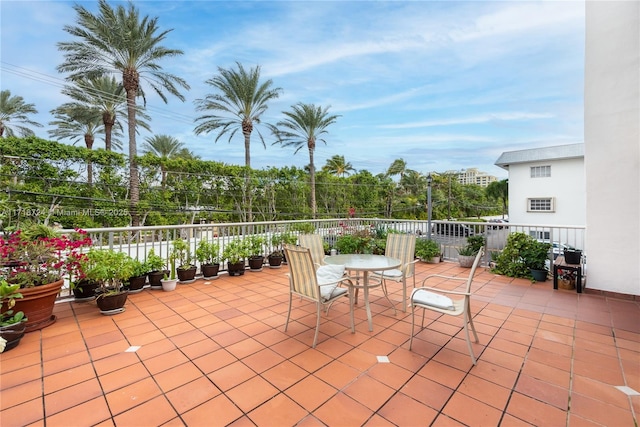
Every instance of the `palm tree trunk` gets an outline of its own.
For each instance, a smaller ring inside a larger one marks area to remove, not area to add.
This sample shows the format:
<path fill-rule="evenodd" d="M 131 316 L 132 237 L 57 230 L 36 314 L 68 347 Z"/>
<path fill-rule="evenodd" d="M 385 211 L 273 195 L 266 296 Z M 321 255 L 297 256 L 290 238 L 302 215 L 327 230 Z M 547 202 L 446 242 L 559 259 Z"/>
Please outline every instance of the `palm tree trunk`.
<path fill-rule="evenodd" d="M 247 213 L 247 222 L 253 222 L 252 207 L 252 195 L 250 189 L 250 181 L 249 172 L 248 168 L 245 172 L 245 190 L 243 195 L 244 199 L 243 203 L 246 209 Z M 243 124 L 243 129 L 245 152 L 245 165 L 250 169 L 250 138 L 251 130 Z"/>
<path fill-rule="evenodd" d="M 127 98 L 128 128 L 129 144 L 129 162 L 130 188 L 130 211 L 132 226 L 135 227 L 140 225 L 140 219 L 138 210 L 139 196 L 139 179 L 137 167 L 137 162 L 136 158 L 137 154 L 137 150 L 135 136 L 135 122 L 136 104 L 135 97 L 137 93 L 137 84 L 135 88 L 126 88 Z M 124 81 L 126 85 L 127 79 L 125 75 Z"/>
<path fill-rule="evenodd" d="M 103 122 L 105 129 L 105 151 L 111 151 L 112 147 L 112 129 L 115 123 L 115 116 L 109 112 L 105 111 L 103 114 Z"/>
<path fill-rule="evenodd" d="M 87 183 L 89 187 L 92 187 L 93 177 L 93 167 L 91 158 L 87 159 Z M 94 137 L 90 134 L 85 134 L 84 137 L 86 147 L 88 150 L 92 150 L 92 148 L 94 141 Z"/>
<path fill-rule="evenodd" d="M 314 150 L 311 148 L 309 149 L 310 167 L 309 166 L 310 174 L 311 199 L 312 218 L 316 220 L 317 214 L 316 196 L 315 185 L 315 178 L 314 155 Z"/>

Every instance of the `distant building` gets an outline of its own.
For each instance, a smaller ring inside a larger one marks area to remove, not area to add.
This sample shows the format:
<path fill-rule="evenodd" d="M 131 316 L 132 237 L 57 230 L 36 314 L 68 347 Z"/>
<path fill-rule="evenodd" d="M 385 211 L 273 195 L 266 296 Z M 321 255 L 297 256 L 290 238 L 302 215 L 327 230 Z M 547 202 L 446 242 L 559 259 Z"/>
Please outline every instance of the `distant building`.
<path fill-rule="evenodd" d="M 524 224 L 582 226 L 586 225 L 586 191 L 584 157 L 584 143 L 505 152 L 498 159 L 495 164 L 509 172 L 509 218 L 511 223 Z"/>
<path fill-rule="evenodd" d="M 486 187 L 492 182 L 497 181 L 497 178 L 484 172 L 480 171 L 476 168 L 469 168 L 469 169 L 458 171 L 448 171 L 444 173 L 448 174 L 457 175 L 459 184 L 473 184 L 478 185 L 482 187 Z"/>

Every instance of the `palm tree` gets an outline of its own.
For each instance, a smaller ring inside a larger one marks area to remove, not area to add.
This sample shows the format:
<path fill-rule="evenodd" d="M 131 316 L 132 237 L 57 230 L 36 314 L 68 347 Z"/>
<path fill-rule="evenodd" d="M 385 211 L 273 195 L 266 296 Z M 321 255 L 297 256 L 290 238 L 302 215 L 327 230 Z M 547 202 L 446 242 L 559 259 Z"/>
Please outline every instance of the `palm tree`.
<path fill-rule="evenodd" d="M 94 78 L 81 78 L 75 81 L 73 85 L 67 85 L 63 88 L 62 93 L 72 98 L 73 100 L 82 104 L 89 108 L 96 108 L 101 110 L 103 122 L 105 129 L 105 149 L 110 152 L 112 148 L 112 130 L 115 125 L 121 133 L 123 127 L 119 117 L 125 117 L 127 114 L 127 101 L 125 92 L 123 86 L 118 82 L 114 76 L 101 76 Z M 145 120 L 150 120 L 150 117 L 138 108 L 136 121 L 136 125 L 144 128 L 150 130 L 149 126 Z M 115 148 L 120 149 L 123 147 L 118 143 Z"/>
<path fill-rule="evenodd" d="M 400 176 L 400 180 L 402 179 L 406 170 L 406 161 L 403 160 L 405 159 L 395 159 L 388 169 L 386 174 L 389 176 L 399 175 Z"/>
<path fill-rule="evenodd" d="M 493 181 L 487 186 L 485 191 L 487 196 L 492 199 L 497 200 L 502 202 L 502 215 L 503 219 L 507 211 L 508 201 L 508 178 L 500 181 Z"/>
<path fill-rule="evenodd" d="M 143 150 L 153 154 L 162 159 L 165 159 L 178 156 L 181 151 L 180 150 L 184 148 L 184 144 L 174 137 L 167 135 L 155 135 L 155 136 L 145 138 L 146 143 L 143 146 Z M 164 189 L 166 181 L 166 169 L 164 163 L 161 162 L 160 169 L 161 167 L 161 185 Z"/>
<path fill-rule="evenodd" d="M 219 129 L 221 130 L 214 142 L 216 142 L 224 135 L 229 133 L 229 143 L 237 131 L 241 130 L 244 138 L 245 156 L 245 166 L 250 167 L 250 138 L 255 124 L 260 124 L 262 114 L 267 110 L 269 101 L 278 98 L 283 89 L 279 88 L 272 88 L 273 83 L 270 79 L 264 82 L 260 83 L 260 65 L 247 70 L 237 61 L 237 70 L 218 67 L 219 75 L 205 81 L 218 92 L 206 95 L 205 99 L 195 99 L 196 110 L 211 112 L 195 119 L 198 124 L 194 130 L 197 135 Z M 261 141 L 266 149 L 265 142 L 260 130 L 256 128 Z"/>
<path fill-rule="evenodd" d="M 217 91 L 208 95 L 204 98 L 195 100 L 196 110 L 209 112 L 195 119 L 198 124 L 194 130 L 197 135 L 220 129 L 219 133 L 215 140 L 216 143 L 224 134 L 229 134 L 229 143 L 237 132 L 241 129 L 244 140 L 246 170 L 245 175 L 245 191 L 243 195 L 243 204 L 247 209 L 247 221 L 252 222 L 252 198 L 249 190 L 250 146 L 250 141 L 252 132 L 255 128 L 262 143 L 266 147 L 263 137 L 259 129 L 253 126 L 261 123 L 261 115 L 267 110 L 269 101 L 278 98 L 283 89 L 273 87 L 272 79 L 260 83 L 260 65 L 247 70 L 237 61 L 237 70 L 218 67 L 219 75 L 213 77 L 205 82 Z M 265 125 L 273 131 L 273 126 Z"/>
<path fill-rule="evenodd" d="M 10 90 L 2 90 L 0 93 L 0 137 L 3 137 L 6 130 L 7 136 L 15 136 L 14 126 L 21 136 L 35 135 L 33 131 L 27 127 L 19 124 L 23 123 L 31 126 L 42 127 L 41 123 L 34 122 L 27 117 L 28 114 L 37 114 L 38 112 L 35 108 L 34 104 L 26 103 L 21 96 L 11 96 Z"/>
<path fill-rule="evenodd" d="M 326 161 L 327 162 L 323 169 L 325 171 L 339 177 L 343 177 L 350 174 L 350 172 L 355 171 L 351 163 L 345 161 L 345 157 L 341 155 L 335 155 Z"/>
<path fill-rule="evenodd" d="M 79 141 L 83 140 L 87 149 L 92 150 L 96 135 L 104 133 L 104 125 L 102 121 L 102 115 L 99 109 L 87 109 L 82 105 L 75 103 L 66 103 L 51 111 L 55 119 L 48 124 L 56 128 L 48 131 L 49 135 L 54 138 L 61 139 L 68 139 L 75 144 Z M 91 187 L 93 179 L 93 171 L 91 159 L 87 159 L 87 183 Z"/>
<path fill-rule="evenodd" d="M 282 112 L 287 118 L 277 123 L 277 128 L 275 132 L 279 142 L 284 146 L 292 146 L 297 147 L 294 154 L 298 152 L 302 147 L 307 146 L 309 153 L 309 167 L 311 194 L 311 206 L 313 218 L 316 218 L 317 210 L 315 188 L 315 177 L 314 152 L 318 141 L 322 142 L 326 144 L 326 141 L 320 137 L 324 134 L 328 133 L 327 127 L 335 122 L 339 116 L 327 114 L 329 107 L 322 108 L 311 104 L 298 103 L 292 107 L 292 112 Z"/>
<path fill-rule="evenodd" d="M 95 16 L 79 4 L 73 6 L 77 14 L 77 26 L 64 25 L 64 30 L 79 40 L 58 43 L 58 48 L 64 52 L 64 61 L 58 68 L 58 72 L 69 72 L 71 81 L 83 78 L 93 78 L 114 73 L 121 73 L 123 87 L 126 93 L 127 105 L 129 152 L 130 201 L 132 225 L 137 226 L 140 220 L 137 208 L 139 200 L 139 178 L 137 166 L 136 125 L 136 96 L 145 97 L 141 85 L 141 79 L 147 83 L 166 104 L 164 90 L 184 101 L 184 97 L 178 90 L 178 86 L 189 90 L 186 81 L 172 74 L 163 72 L 158 60 L 183 54 L 181 50 L 167 48 L 161 45 L 170 30 L 160 32 L 157 24 L 158 18 L 141 17 L 137 8 L 130 2 L 127 9 L 121 5 L 114 10 L 108 4 L 106 0 L 99 0 L 99 13 Z"/>

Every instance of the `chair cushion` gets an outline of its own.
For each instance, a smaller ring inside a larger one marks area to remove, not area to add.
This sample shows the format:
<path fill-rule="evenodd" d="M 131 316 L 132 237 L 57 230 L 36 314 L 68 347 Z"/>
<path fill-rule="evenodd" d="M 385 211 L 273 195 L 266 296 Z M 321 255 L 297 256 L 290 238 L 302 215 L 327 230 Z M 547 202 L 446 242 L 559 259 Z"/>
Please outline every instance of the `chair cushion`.
<path fill-rule="evenodd" d="M 335 285 L 325 285 L 320 287 L 321 297 L 323 301 L 327 301 L 331 299 L 344 294 L 349 291 L 345 288 L 338 287 Z"/>
<path fill-rule="evenodd" d="M 375 274 L 380 276 L 384 275 L 384 277 L 393 278 L 401 278 L 402 276 L 402 271 L 397 269 L 393 269 L 389 270 L 381 271 L 376 271 Z"/>
<path fill-rule="evenodd" d="M 345 271 L 345 265 L 324 265 L 317 268 L 316 274 L 318 285 L 322 286 L 329 284 L 335 284 L 343 278 Z"/>
<path fill-rule="evenodd" d="M 432 306 L 438 308 L 450 310 L 455 310 L 455 308 L 452 299 L 446 296 L 442 295 L 432 292 L 426 290 L 420 289 L 413 294 L 412 301 L 413 302 L 423 305 Z"/>

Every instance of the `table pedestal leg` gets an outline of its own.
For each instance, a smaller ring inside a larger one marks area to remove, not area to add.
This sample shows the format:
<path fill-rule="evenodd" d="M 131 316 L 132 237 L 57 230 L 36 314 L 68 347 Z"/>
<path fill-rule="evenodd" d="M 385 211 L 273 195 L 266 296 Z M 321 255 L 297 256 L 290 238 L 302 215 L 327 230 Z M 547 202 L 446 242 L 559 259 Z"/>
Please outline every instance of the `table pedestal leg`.
<path fill-rule="evenodd" d="M 370 308 L 369 299 L 368 275 L 368 272 L 365 270 L 363 273 L 363 277 L 364 299 L 368 321 L 369 331 L 373 331 L 372 316 Z"/>

